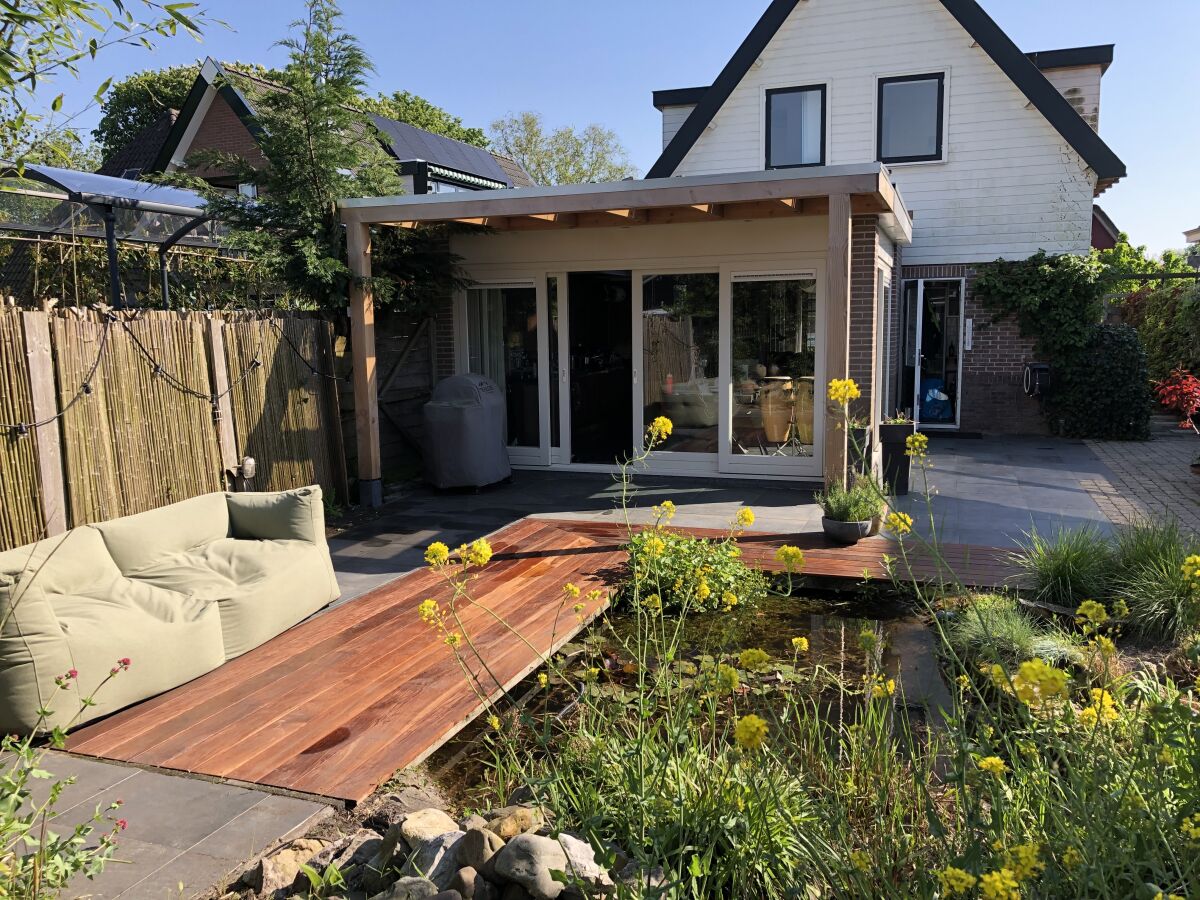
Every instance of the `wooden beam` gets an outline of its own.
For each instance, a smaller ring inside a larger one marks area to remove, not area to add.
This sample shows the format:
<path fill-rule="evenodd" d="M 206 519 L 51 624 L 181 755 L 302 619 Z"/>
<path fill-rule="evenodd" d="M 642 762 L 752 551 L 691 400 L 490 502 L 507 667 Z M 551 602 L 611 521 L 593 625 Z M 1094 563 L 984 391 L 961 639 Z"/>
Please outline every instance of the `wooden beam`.
<path fill-rule="evenodd" d="M 724 218 L 724 208 L 722 204 L 706 203 L 700 204 L 691 204 L 690 208 L 706 216 L 719 219 Z"/>
<path fill-rule="evenodd" d="M 28 311 L 21 313 L 30 382 L 33 422 L 51 421 L 32 430 L 35 443 L 39 486 L 38 494 L 47 538 L 67 531 L 66 495 L 59 420 L 53 418 L 58 412 L 53 358 L 48 315 L 42 311 Z"/>
<path fill-rule="evenodd" d="M 825 382 L 847 378 L 849 358 L 851 197 L 847 194 L 836 194 L 829 197 L 827 260 L 827 280 L 825 304 Z M 826 487 L 846 478 L 847 438 L 841 409 L 830 410 L 826 401 L 823 472 Z M 817 396 L 825 397 L 825 385 L 818 385 Z"/>
<path fill-rule="evenodd" d="M 208 321 L 208 349 L 213 391 L 218 395 L 217 405 L 219 417 L 215 423 L 224 490 L 232 489 L 240 464 L 238 452 L 231 398 L 229 394 L 229 377 L 222 319 L 214 317 Z"/>
<path fill-rule="evenodd" d="M 381 455 L 379 432 L 378 379 L 375 343 L 373 294 L 369 282 L 371 275 L 371 237 L 369 227 L 363 224 L 347 224 L 347 244 L 348 264 L 352 274 L 349 303 L 357 443 L 357 461 L 360 501 L 365 506 L 378 507 L 382 505 Z"/>

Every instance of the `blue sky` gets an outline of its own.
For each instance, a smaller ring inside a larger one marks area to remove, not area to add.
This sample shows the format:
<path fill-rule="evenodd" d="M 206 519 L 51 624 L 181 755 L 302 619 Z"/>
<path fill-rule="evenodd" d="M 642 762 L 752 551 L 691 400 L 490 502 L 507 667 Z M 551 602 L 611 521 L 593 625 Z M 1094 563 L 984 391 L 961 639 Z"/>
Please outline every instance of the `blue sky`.
<path fill-rule="evenodd" d="M 485 126 L 505 112 L 529 109 L 543 113 L 549 125 L 601 123 L 616 130 L 642 173 L 652 164 L 661 148 L 660 116 L 650 103 L 651 90 L 710 83 L 766 6 L 767 0 L 612 0 L 600 5 L 572 0 L 510 0 L 502 5 L 475 0 L 440 0 L 433 4 L 408 0 L 343 0 L 347 28 L 356 34 L 378 67 L 373 86 L 381 90 L 410 89 L 462 117 L 467 124 Z M 1102 83 L 1101 133 L 1130 169 L 1128 178 L 1099 200 L 1120 227 L 1156 252 L 1183 244 L 1182 230 L 1200 225 L 1200 182 L 1194 173 L 1200 140 L 1199 91 L 1195 85 L 1195 36 L 1200 33 L 1200 3 L 1195 0 L 1056 0 L 984 0 L 985 7 L 1021 48 L 1028 51 L 1115 42 L 1117 58 Z M 230 28 L 211 28 L 200 45 L 182 37 L 163 44 L 157 52 L 118 47 L 82 69 L 79 84 L 64 81 L 45 91 L 47 102 L 59 89 L 67 92 L 66 110 L 78 110 L 104 78 L 212 55 L 220 59 L 280 63 L 285 55 L 272 45 L 301 11 L 301 0 L 201 0 L 201 5 Z M 93 109 L 80 114 L 78 122 L 90 128 L 99 114 Z"/>

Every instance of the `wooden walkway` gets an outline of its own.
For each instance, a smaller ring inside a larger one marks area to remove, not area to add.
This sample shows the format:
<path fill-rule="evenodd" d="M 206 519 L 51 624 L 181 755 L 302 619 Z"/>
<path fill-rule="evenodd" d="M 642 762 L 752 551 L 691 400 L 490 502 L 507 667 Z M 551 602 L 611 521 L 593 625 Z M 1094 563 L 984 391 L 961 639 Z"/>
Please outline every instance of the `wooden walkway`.
<path fill-rule="evenodd" d="M 205 676 L 71 734 L 67 749 L 76 753 L 141 765 L 189 772 L 353 802 L 364 800 L 396 771 L 421 761 L 481 712 L 483 705 L 448 647 L 418 616 L 417 607 L 427 596 L 447 601 L 450 590 L 431 571 L 421 569 L 308 621 Z M 474 605 L 460 610 L 465 629 L 505 690 L 537 668 L 540 657 L 495 618 L 507 621 L 542 655 L 550 655 L 584 627 L 563 595 L 563 584 L 573 582 L 584 591 L 612 588 L 622 576 L 624 529 L 620 524 L 525 518 L 490 536 L 496 556 L 473 582 Z M 786 542 L 806 549 L 806 574 L 859 579 L 865 570 L 878 579 L 887 576 L 880 558 L 895 547 L 884 539 L 869 539 L 852 548 L 832 547 L 817 536 L 748 533 L 740 540 L 747 560 L 775 570 L 774 549 Z M 947 548 L 968 583 L 995 586 L 1011 574 L 999 549 Z M 491 700 L 502 693 L 500 686 L 472 665 Z M 590 601 L 582 616 L 585 623 L 603 610 L 606 601 Z"/>

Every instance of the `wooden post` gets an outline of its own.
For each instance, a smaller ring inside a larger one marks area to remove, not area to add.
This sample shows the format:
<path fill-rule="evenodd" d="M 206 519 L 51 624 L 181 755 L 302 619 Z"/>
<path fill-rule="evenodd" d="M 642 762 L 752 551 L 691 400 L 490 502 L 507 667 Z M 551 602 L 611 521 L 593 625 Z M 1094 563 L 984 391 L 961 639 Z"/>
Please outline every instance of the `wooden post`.
<path fill-rule="evenodd" d="M 54 419 L 48 423 L 33 430 L 36 443 L 36 453 L 39 482 L 39 494 L 45 527 L 46 537 L 61 534 L 67 530 L 66 496 L 59 421 L 52 418 L 58 413 L 53 360 L 48 315 L 41 311 L 22 312 L 22 319 L 30 382 L 33 418 L 37 422 Z"/>
<path fill-rule="evenodd" d="M 240 466 L 232 408 L 231 396 L 227 393 L 229 389 L 229 380 L 222 319 L 214 317 L 208 322 L 208 339 L 209 359 L 212 376 L 211 382 L 213 390 L 219 397 L 217 404 L 218 419 L 215 424 L 224 488 L 231 489 L 235 484 Z"/>
<path fill-rule="evenodd" d="M 379 433 L 378 380 L 375 345 L 373 296 L 368 281 L 371 275 L 371 237 L 368 225 L 352 222 L 346 224 L 348 261 L 352 275 L 349 303 L 357 443 L 359 492 L 362 505 L 377 507 L 382 505 L 381 450 Z"/>
<path fill-rule="evenodd" d="M 847 378 L 849 357 L 851 204 L 849 194 L 832 194 L 829 198 L 827 266 L 827 285 L 825 327 L 825 381 Z M 826 401 L 824 448 L 824 480 L 827 487 L 844 479 L 846 474 L 847 436 L 840 410 L 830 412 Z M 820 386 L 819 396 L 825 396 L 824 386 Z"/>

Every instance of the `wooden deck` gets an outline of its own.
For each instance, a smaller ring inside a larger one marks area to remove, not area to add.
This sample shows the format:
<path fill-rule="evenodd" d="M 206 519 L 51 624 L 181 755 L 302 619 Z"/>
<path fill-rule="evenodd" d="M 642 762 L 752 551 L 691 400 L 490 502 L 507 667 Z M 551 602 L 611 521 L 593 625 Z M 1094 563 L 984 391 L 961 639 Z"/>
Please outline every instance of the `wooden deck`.
<path fill-rule="evenodd" d="M 448 600 L 449 589 L 433 573 L 421 569 L 302 624 L 205 676 L 73 733 L 67 741 L 71 752 L 146 766 L 166 768 L 354 802 L 364 800 L 395 771 L 421 761 L 479 713 L 483 706 L 448 647 L 418 616 L 417 607 L 426 597 Z M 585 591 L 611 588 L 622 575 L 624 528 L 620 524 L 525 518 L 492 535 L 494 561 L 479 574 L 471 590 L 477 604 L 461 610 L 464 627 L 506 690 L 538 666 L 540 657 L 495 619 L 504 618 L 542 655 L 551 654 L 584 627 L 561 592 L 568 581 Z M 886 576 L 881 557 L 895 547 L 884 539 L 869 539 L 852 548 L 832 547 L 817 536 L 749 533 L 740 540 L 747 560 L 775 570 L 775 548 L 787 542 L 806 549 L 806 574 L 859 579 L 865 570 L 878 579 Z M 946 553 L 964 581 L 980 586 L 997 586 L 1012 574 L 998 549 L 950 547 Z M 492 699 L 503 692 L 485 673 L 476 672 Z M 918 577 L 935 576 L 934 566 L 918 561 L 913 568 Z M 602 611 L 605 603 L 592 601 L 582 616 L 586 622 Z"/>

